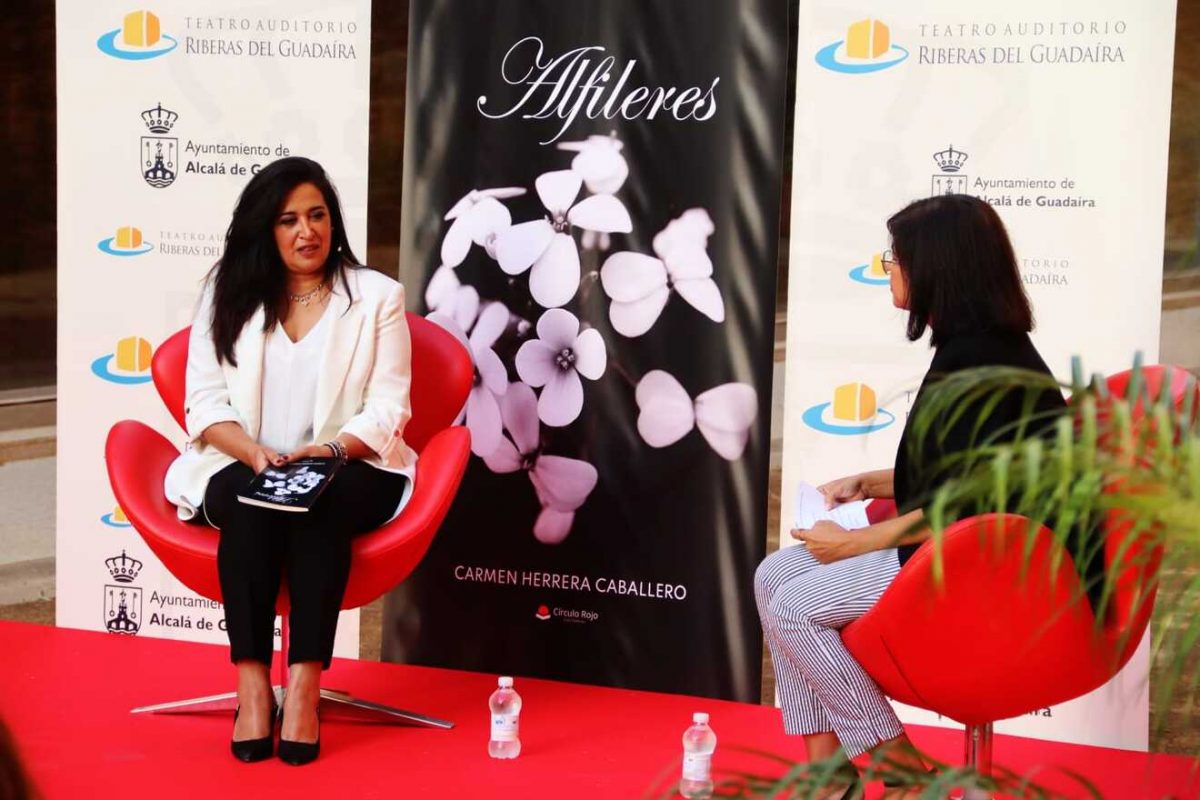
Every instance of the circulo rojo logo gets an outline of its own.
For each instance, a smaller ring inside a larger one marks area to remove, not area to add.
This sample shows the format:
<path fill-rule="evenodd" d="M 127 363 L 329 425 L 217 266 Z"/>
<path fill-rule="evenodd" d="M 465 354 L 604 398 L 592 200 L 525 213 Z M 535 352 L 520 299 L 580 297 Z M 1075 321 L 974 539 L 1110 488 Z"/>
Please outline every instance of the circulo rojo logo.
<path fill-rule="evenodd" d="M 535 614 L 536 618 L 543 621 L 551 619 L 550 610 L 546 604 L 540 604 Z"/>
<path fill-rule="evenodd" d="M 150 369 L 153 349 L 149 341 L 136 335 L 119 340 L 114 352 L 99 357 L 92 362 L 91 369 L 96 376 L 109 382 L 127 385 L 143 384 L 152 380 Z"/>
<path fill-rule="evenodd" d="M 132 226 L 118 227 L 114 236 L 101 240 L 97 245 L 99 250 L 109 255 L 126 257 L 142 255 L 153 249 L 152 244 L 144 240 L 140 229 Z"/>
<path fill-rule="evenodd" d="M 883 267 L 883 253 L 874 253 L 868 263 L 859 265 L 850 270 L 849 277 L 856 282 L 876 286 L 890 284 L 890 279 Z"/>
<path fill-rule="evenodd" d="M 817 64 L 826 69 L 837 72 L 851 74 L 861 74 L 881 71 L 898 65 L 908 58 L 909 50 L 892 42 L 889 27 L 878 19 L 863 19 L 851 24 L 844 39 L 833 42 L 821 48 L 815 58 Z"/>
<path fill-rule="evenodd" d="M 832 402 L 821 403 L 808 408 L 802 415 L 803 422 L 810 427 L 821 432 L 837 435 L 863 435 L 889 427 L 895 420 L 895 415 L 885 409 L 877 407 L 875 391 L 867 385 L 860 383 L 847 383 L 835 388 Z"/>
<path fill-rule="evenodd" d="M 107 526 L 119 528 L 127 528 L 132 526 L 129 520 L 119 505 L 115 505 L 112 511 L 101 516 L 101 521 Z"/>
<path fill-rule="evenodd" d="M 99 37 L 97 45 L 101 52 L 113 57 L 125 60 L 147 60 L 167 54 L 178 46 L 178 41 L 173 37 L 162 32 L 159 17 L 151 12 L 143 9 L 126 14 L 121 28 L 109 31 Z"/>

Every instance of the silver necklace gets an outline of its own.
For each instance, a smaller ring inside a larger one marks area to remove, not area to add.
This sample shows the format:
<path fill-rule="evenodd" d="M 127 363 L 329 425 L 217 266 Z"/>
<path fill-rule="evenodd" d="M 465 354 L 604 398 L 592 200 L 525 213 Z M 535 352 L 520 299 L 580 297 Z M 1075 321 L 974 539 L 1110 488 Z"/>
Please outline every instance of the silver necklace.
<path fill-rule="evenodd" d="M 322 298 L 327 283 L 323 280 L 318 286 L 306 293 L 299 295 L 289 294 L 288 296 L 290 301 L 306 307 L 311 303 Z"/>

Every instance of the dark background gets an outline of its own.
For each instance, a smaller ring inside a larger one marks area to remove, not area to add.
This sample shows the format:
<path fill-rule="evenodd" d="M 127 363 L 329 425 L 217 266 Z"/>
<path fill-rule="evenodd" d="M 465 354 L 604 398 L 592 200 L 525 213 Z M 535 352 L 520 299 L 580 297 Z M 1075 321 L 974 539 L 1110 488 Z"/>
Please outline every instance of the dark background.
<path fill-rule="evenodd" d="M 714 323 L 673 295 L 655 326 L 642 337 L 627 340 L 609 327 L 607 296 L 587 273 L 603 262 L 597 254 L 584 254 L 582 288 L 567 308 L 603 334 L 610 364 L 602 380 L 585 382 L 585 405 L 578 421 L 563 429 L 543 428 L 543 452 L 588 460 L 599 469 L 599 484 L 577 515 L 571 535 L 559 546 L 542 545 L 531 533 L 540 506 L 525 474 L 494 475 L 475 457 L 451 513 L 419 569 L 385 605 L 384 657 L 418 663 L 758 701 L 761 635 L 753 602 L 752 576 L 765 544 L 772 360 L 787 66 L 787 3 L 678 0 L 608 2 L 412 2 L 401 280 L 422 290 L 439 264 L 444 212 L 473 187 L 526 186 L 530 193 L 507 203 L 517 223 L 545 215 L 532 183 L 542 172 L 569 167 L 573 153 L 540 144 L 561 127 L 562 120 L 487 119 L 476 110 L 476 98 L 487 94 L 491 113 L 509 109 L 523 87 L 509 87 L 500 76 L 500 62 L 514 43 L 531 34 L 544 40 L 547 56 L 595 44 L 617 58 L 613 80 L 631 58 L 638 62 L 626 86 L 708 87 L 717 75 L 717 113 L 708 122 L 678 121 L 669 115 L 631 121 L 577 118 L 562 141 L 616 131 L 631 173 L 618 195 L 635 221 L 633 234 L 613 237 L 612 249 L 652 254 L 652 237 L 689 207 L 706 207 L 716 226 L 708 248 L 727 311 L 724 324 Z M 633 383 L 653 368 L 673 373 L 691 396 L 733 380 L 755 386 L 760 407 L 745 454 L 727 463 L 695 431 L 661 451 L 647 446 L 637 434 Z M 451 573 L 460 564 L 684 584 L 686 602 L 460 582 Z M 460 279 L 534 323 L 542 311 L 527 296 L 527 273 L 511 282 L 479 247 L 458 270 Z M 600 620 L 589 625 L 534 619 L 540 604 L 600 612 Z M 496 348 L 507 364 L 522 340 L 512 333 Z"/>

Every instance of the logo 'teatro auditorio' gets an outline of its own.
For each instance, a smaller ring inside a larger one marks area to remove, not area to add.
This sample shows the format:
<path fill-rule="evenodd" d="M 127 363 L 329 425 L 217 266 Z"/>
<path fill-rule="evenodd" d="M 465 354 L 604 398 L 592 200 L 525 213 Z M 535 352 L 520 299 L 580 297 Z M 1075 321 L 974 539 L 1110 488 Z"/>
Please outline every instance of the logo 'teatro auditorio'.
<path fill-rule="evenodd" d="M 139 385 L 152 381 L 151 367 L 153 348 L 149 341 L 140 336 L 128 336 L 119 340 L 113 352 L 99 356 L 91 363 L 91 371 L 95 376 L 111 383 L 126 385 Z"/>
<path fill-rule="evenodd" d="M 850 24 L 844 39 L 837 40 L 822 47 L 815 56 L 816 63 L 824 69 L 845 74 L 864 74 L 882 71 L 899 65 L 909 57 L 909 51 L 892 41 L 890 28 L 880 20 L 867 18 Z"/>
<path fill-rule="evenodd" d="M 876 393 L 870 386 L 860 383 L 849 383 L 835 387 L 832 402 L 821 403 L 808 408 L 802 415 L 803 422 L 812 429 L 829 434 L 845 436 L 866 434 L 889 427 L 895 420 L 895 415 L 886 409 L 877 407 Z"/>
<path fill-rule="evenodd" d="M 150 11 L 140 10 L 128 13 L 124 16 L 121 27 L 102 34 L 97 41 L 97 46 L 100 51 L 112 57 L 124 60 L 141 61 L 156 58 L 172 51 L 178 46 L 178 41 L 173 37 L 162 32 L 160 18 Z"/>

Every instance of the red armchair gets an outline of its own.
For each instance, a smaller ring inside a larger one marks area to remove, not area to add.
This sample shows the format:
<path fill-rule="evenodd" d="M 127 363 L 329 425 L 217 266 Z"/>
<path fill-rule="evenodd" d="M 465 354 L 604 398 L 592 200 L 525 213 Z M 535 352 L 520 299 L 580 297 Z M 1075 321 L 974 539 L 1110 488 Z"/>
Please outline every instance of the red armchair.
<path fill-rule="evenodd" d="M 1040 528 L 1031 553 L 1024 555 L 1030 519 L 1014 515 L 985 515 L 959 521 L 946 529 L 943 546 L 944 581 L 938 586 L 933 574 L 934 553 L 932 541 L 919 548 L 872 610 L 842 631 L 843 643 L 887 695 L 901 702 L 927 709 L 966 724 L 965 762 L 986 774 L 991 768 L 992 722 L 1013 717 L 1084 695 L 1109 681 L 1132 657 L 1150 620 L 1162 547 L 1149 551 L 1125 544 L 1131 527 L 1112 514 L 1106 522 L 1105 565 L 1120 565 L 1110 609 L 1099 628 L 1088 604 L 1081 600 L 1080 582 L 1070 556 L 1060 552 L 1049 529 Z M 1189 383 L 1188 373 L 1175 367 L 1154 366 L 1141 370 L 1151 398 L 1167 390 L 1176 408 L 1182 407 Z M 876 501 L 867 510 L 872 523 L 896 514 L 893 501 Z M 1111 395 L 1125 396 L 1131 374 L 1126 371 L 1107 380 Z M 970 653 L 968 661 L 953 659 L 953 653 Z M 1141 416 L 1140 402 L 1134 411 L 1135 423 Z M 1055 555 L 1063 556 L 1052 572 Z"/>
<path fill-rule="evenodd" d="M 464 404 L 474 376 L 470 356 L 454 337 L 417 315 L 407 315 L 412 341 L 412 416 L 404 431 L 405 440 L 420 456 L 413 493 L 403 512 L 387 525 L 354 539 L 351 568 L 343 608 L 355 608 L 370 602 L 406 578 L 426 552 L 458 489 L 469 458 L 469 431 L 452 424 Z M 133 526 L 166 567 L 179 580 L 198 594 L 219 601 L 221 597 L 216 566 L 218 532 L 208 527 L 181 522 L 163 492 L 164 473 L 179 451 L 165 438 L 141 422 L 126 420 L 113 425 L 106 442 L 107 469 L 114 495 Z M 152 361 L 152 378 L 163 401 L 182 429 L 189 328 L 170 336 L 157 350 Z M 337 691 L 322 690 L 323 703 L 352 708 L 379 719 L 450 728 L 452 723 L 359 700 Z M 133 712 L 182 712 L 232 709 L 235 696 L 228 694 L 142 707 Z M 283 587 L 276 607 L 283 616 L 285 645 L 288 601 Z M 279 701 L 286 683 L 286 658 L 279 658 Z"/>

